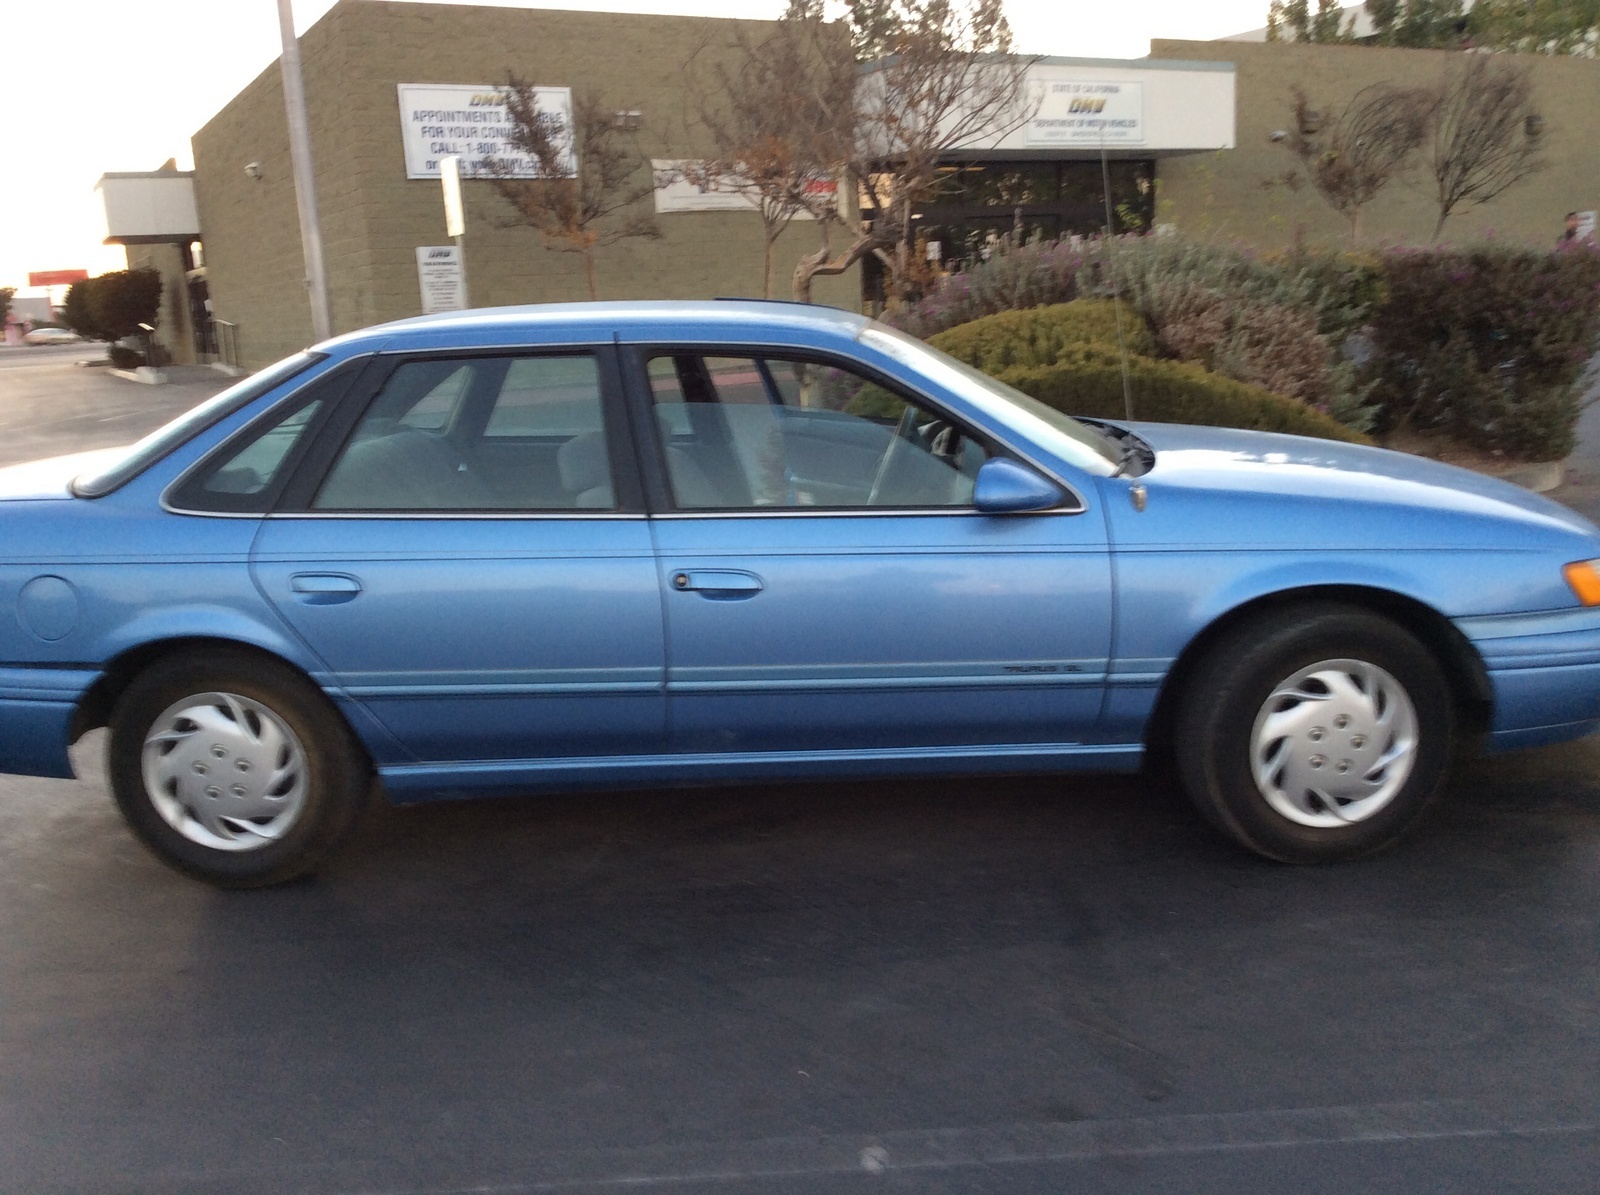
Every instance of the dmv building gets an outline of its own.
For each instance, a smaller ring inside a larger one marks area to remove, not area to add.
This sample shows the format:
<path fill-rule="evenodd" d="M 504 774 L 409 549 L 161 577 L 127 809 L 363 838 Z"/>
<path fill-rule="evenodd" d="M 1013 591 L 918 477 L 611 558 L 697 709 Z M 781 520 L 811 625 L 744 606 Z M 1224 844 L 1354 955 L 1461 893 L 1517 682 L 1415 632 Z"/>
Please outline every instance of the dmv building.
<path fill-rule="evenodd" d="M 472 177 L 474 160 L 502 156 L 505 116 L 495 89 L 512 74 L 539 85 L 541 102 L 559 107 L 573 91 L 597 92 L 636 136 L 643 155 L 664 164 L 705 155 L 688 121 L 687 61 L 735 61 L 738 34 L 760 37 L 763 23 L 696 18 L 341 0 L 300 41 L 334 329 L 345 331 L 450 304 L 454 281 L 438 176 L 446 152 L 464 158 L 465 268 L 474 307 L 584 299 L 589 292 L 577 255 L 547 251 L 487 180 Z M 1094 234 L 1106 226 L 1104 175 L 1110 176 L 1113 220 L 1119 227 L 1238 237 L 1269 247 L 1299 236 L 1336 241 L 1344 224 L 1309 194 L 1266 191 L 1260 182 L 1290 165 L 1269 133 L 1288 119 L 1291 83 L 1341 100 L 1365 81 L 1434 66 L 1439 54 L 1344 47 L 1158 42 L 1149 58 L 1123 62 L 1046 56 L 1029 68 L 1039 106 L 1032 119 L 999 141 L 964 148 L 945 163 L 946 185 L 917 215 L 928 256 L 948 262 L 971 257 L 998 236 Z M 274 63 L 193 135 L 193 173 L 106 176 L 108 240 L 127 244 L 131 265 L 154 264 L 168 279 L 160 333 L 177 361 L 222 356 L 255 368 L 307 344 L 311 329 L 279 67 Z M 665 181 L 653 195 L 661 238 L 626 240 L 597 252 L 597 282 L 604 298 L 697 298 L 762 294 L 761 221 L 742 198 Z M 1498 204 L 1497 235 L 1553 241 L 1562 215 L 1600 193 L 1600 160 L 1580 116 L 1600 100 L 1600 63 L 1544 60 L 1537 79 L 1552 156 L 1562 156 L 1562 183 L 1544 177 Z M 816 300 L 853 310 L 871 304 L 878 282 L 870 268 L 816 281 Z M 784 296 L 792 263 L 818 243 L 814 226 L 798 220 L 781 236 L 775 256 L 775 295 Z M 1431 227 L 1422 196 L 1387 214 L 1402 234 Z"/>

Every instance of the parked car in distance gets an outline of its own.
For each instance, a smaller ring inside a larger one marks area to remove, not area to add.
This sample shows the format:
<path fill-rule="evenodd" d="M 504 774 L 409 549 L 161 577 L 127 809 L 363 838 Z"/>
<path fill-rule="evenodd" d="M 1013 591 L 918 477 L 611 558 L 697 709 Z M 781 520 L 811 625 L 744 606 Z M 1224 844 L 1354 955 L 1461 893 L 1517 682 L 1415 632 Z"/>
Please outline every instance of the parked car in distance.
<path fill-rule="evenodd" d="M 31 330 L 23 335 L 24 343 L 31 345 L 57 345 L 81 343 L 84 339 L 72 330 L 62 327 L 39 327 Z"/>
<path fill-rule="evenodd" d="M 1169 757 L 1201 812 L 1222 832 L 1262 856 L 1299 863 L 1353 858 L 1392 844 L 1438 792 L 1458 747 L 1499 750 L 1586 735 L 1600 721 L 1600 532 L 1561 506 L 1491 478 L 1376 448 L 1213 428 L 1077 422 L 880 323 L 829 309 L 756 301 L 538 306 L 412 319 L 336 338 L 262 371 L 130 447 L 0 470 L 0 763 L 5 772 L 69 776 L 68 744 L 107 725 L 110 787 L 132 830 L 170 865 L 223 886 L 267 885 L 309 870 L 342 838 L 374 787 L 391 800 L 802 777 L 1136 770 L 1148 756 Z"/>

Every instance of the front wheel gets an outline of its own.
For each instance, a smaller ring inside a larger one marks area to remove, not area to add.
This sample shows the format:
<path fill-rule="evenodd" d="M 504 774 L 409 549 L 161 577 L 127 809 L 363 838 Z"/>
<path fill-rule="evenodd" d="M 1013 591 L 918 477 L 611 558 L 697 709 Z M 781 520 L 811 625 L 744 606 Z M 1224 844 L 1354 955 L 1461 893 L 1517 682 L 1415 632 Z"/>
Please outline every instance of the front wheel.
<path fill-rule="evenodd" d="M 187 655 L 162 660 L 134 679 L 117 704 L 110 720 L 108 771 L 115 800 L 134 833 L 165 862 L 183 872 L 227 888 L 257 887 L 281 882 L 309 871 L 349 830 L 361 808 L 369 777 L 365 760 L 339 715 L 310 681 L 275 661 L 225 649 L 209 656 Z"/>
<path fill-rule="evenodd" d="M 1387 619 L 1359 608 L 1330 604 L 1291 607 L 1239 625 L 1211 647 L 1182 695 L 1174 743 L 1184 786 L 1206 818 L 1246 848 L 1284 862 L 1309 863 L 1354 859 L 1391 845 L 1417 819 L 1441 787 L 1451 758 L 1455 726 L 1454 705 L 1444 673 L 1430 652 L 1408 632 Z"/>

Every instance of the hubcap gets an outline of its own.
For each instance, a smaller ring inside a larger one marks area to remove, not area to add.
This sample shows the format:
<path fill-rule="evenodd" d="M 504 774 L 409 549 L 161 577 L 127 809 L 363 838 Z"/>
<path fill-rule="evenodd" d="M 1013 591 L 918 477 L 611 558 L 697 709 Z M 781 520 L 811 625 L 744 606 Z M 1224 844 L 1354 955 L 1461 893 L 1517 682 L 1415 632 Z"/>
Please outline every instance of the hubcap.
<path fill-rule="evenodd" d="M 1412 773 L 1418 745 L 1417 715 L 1407 692 L 1393 676 L 1373 664 L 1351 659 L 1333 659 L 1306 666 L 1276 686 L 1256 717 L 1251 742 L 1252 771 L 1259 790 L 1274 810 L 1297 824 L 1318 828 L 1338 827 L 1368 819 L 1390 803 Z"/>
<path fill-rule="evenodd" d="M 222 851 L 250 851 L 280 839 L 297 820 L 305 801 L 309 771 L 305 751 L 292 729 L 272 709 L 238 695 L 212 692 L 194 695 L 172 705 L 155 720 L 145 739 L 142 756 L 144 785 L 156 810 L 171 827 L 193 842 Z"/>

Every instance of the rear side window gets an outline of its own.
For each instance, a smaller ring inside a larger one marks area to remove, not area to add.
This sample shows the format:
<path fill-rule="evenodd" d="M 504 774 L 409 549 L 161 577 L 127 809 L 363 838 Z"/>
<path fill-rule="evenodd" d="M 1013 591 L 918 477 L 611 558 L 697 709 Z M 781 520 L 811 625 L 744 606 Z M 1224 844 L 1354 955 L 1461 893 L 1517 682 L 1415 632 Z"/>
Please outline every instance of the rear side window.
<path fill-rule="evenodd" d="M 102 470 L 76 478 L 72 485 L 73 494 L 82 498 L 96 498 L 111 493 L 188 441 L 318 362 L 327 359 L 325 354 L 302 352 L 265 369 L 214 396 L 132 445 L 126 455 Z"/>
<path fill-rule="evenodd" d="M 402 363 L 392 373 L 347 441 L 311 504 L 314 510 L 360 512 L 531 512 L 616 509 L 608 445 L 603 424 L 603 400 L 598 359 L 591 353 L 553 353 L 540 355 L 426 359 Z"/>
<path fill-rule="evenodd" d="M 216 450 L 169 493 L 168 503 L 177 510 L 210 513 L 263 513 L 270 509 L 300 450 L 327 408 L 341 396 L 367 362 L 363 357 L 336 368 L 306 386 Z"/>

